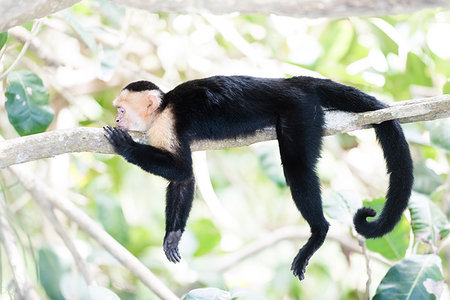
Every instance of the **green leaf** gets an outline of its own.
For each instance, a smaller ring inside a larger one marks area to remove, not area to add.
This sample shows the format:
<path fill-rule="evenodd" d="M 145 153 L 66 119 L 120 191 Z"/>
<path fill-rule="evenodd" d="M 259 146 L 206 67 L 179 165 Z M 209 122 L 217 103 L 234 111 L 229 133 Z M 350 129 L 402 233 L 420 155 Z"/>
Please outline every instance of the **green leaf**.
<path fill-rule="evenodd" d="M 112 25 L 117 28 L 120 28 L 122 19 L 125 15 L 125 9 L 123 6 L 104 0 L 96 0 L 96 1 L 99 5 L 100 13 L 104 16 L 108 23 Z"/>
<path fill-rule="evenodd" d="M 354 214 L 358 208 L 362 206 L 362 202 L 360 198 L 356 196 L 355 192 L 347 191 L 328 191 L 324 193 L 322 203 L 324 211 L 330 218 L 336 219 L 347 225 L 352 226 L 353 224 L 353 218 Z"/>
<path fill-rule="evenodd" d="M 450 82 L 448 82 L 444 85 L 443 90 L 443 94 L 450 94 Z"/>
<path fill-rule="evenodd" d="M 428 168 L 425 164 L 421 163 L 414 164 L 414 179 L 413 190 L 423 194 L 432 194 L 437 188 L 443 184 L 443 179 L 432 170 Z"/>
<path fill-rule="evenodd" d="M 423 86 L 433 87 L 433 84 L 428 66 L 424 63 L 420 57 L 410 51 L 407 56 L 406 69 L 406 73 L 411 79 L 411 83 Z"/>
<path fill-rule="evenodd" d="M 120 300 L 120 298 L 112 291 L 106 288 L 99 286 L 89 286 L 88 289 L 90 298 L 93 299 L 101 299 L 116 300 Z"/>
<path fill-rule="evenodd" d="M 64 264 L 60 257 L 54 249 L 49 247 L 44 247 L 38 250 L 38 259 L 39 279 L 41 284 L 49 298 L 53 300 L 64 300 L 59 284 L 62 277 L 64 273 L 68 270 L 68 266 Z"/>
<path fill-rule="evenodd" d="M 199 243 L 199 246 L 193 256 L 200 256 L 211 251 L 213 249 L 220 243 L 221 237 L 219 230 L 217 229 L 212 221 L 208 219 L 200 219 L 191 225 L 191 230 L 195 235 Z"/>
<path fill-rule="evenodd" d="M 425 195 L 417 193 L 413 193 L 408 205 L 411 215 L 412 227 L 415 237 L 422 241 L 429 242 L 436 245 L 438 241 L 447 236 L 450 231 L 450 224 L 446 217 L 436 204 L 435 204 Z"/>
<path fill-rule="evenodd" d="M 6 43 L 8 37 L 8 33 L 7 32 L 3 32 L 1 33 L 0 34 L 0 49 L 4 48 L 3 47 Z"/>
<path fill-rule="evenodd" d="M 114 74 L 114 73 L 119 62 L 119 52 L 109 47 L 103 47 L 103 51 L 101 52 L 100 59 L 100 70 L 99 79 L 100 79 L 106 82 L 110 80 Z"/>
<path fill-rule="evenodd" d="M 419 299 L 423 300 L 430 299 L 439 299 L 444 287 L 444 282 L 442 272 L 442 264 L 440 258 L 436 255 L 413 255 L 398 262 L 390 268 L 378 287 L 373 300 L 392 299 L 403 299 L 408 300 Z"/>
<path fill-rule="evenodd" d="M 367 248 L 372 251 L 379 253 L 385 257 L 391 260 L 397 260 L 402 259 L 405 255 L 409 245 L 410 237 L 410 228 L 409 223 L 404 215 L 401 219 L 391 232 L 387 234 L 382 237 L 374 239 L 367 239 L 366 242 Z M 369 202 L 365 200 L 364 204 L 373 208 L 377 211 L 377 215 L 380 214 L 385 203 L 385 198 L 378 198 Z"/>
<path fill-rule="evenodd" d="M 285 187 L 286 183 L 282 167 L 281 162 L 278 145 L 277 143 L 267 142 L 269 143 L 264 143 L 252 148 L 256 153 L 258 157 L 259 161 L 264 173 L 268 176 L 268 178 L 276 184 L 281 187 Z"/>
<path fill-rule="evenodd" d="M 450 119 L 446 118 L 448 119 L 443 119 L 434 121 L 433 123 L 434 125 L 430 131 L 430 138 L 431 144 L 444 150 L 449 153 L 450 153 Z"/>
<path fill-rule="evenodd" d="M 92 52 L 97 53 L 97 45 L 95 40 L 92 34 L 86 30 L 84 26 L 81 25 L 71 11 L 67 9 L 66 9 L 62 11 L 64 17 L 68 23 L 79 36 L 85 44 L 89 47 Z"/>
<path fill-rule="evenodd" d="M 195 289 L 189 292 L 183 299 L 184 300 L 231 300 L 232 298 L 229 292 L 216 288 L 201 288 L 199 289 Z"/>
<path fill-rule="evenodd" d="M 370 22 L 370 28 L 377 38 L 380 48 L 384 55 L 386 55 L 390 53 L 398 54 L 398 44 L 389 35 L 390 33 L 388 29 L 389 29 L 390 25 L 383 20 L 377 18 L 373 18 Z"/>
<path fill-rule="evenodd" d="M 43 85 L 42 81 L 37 75 L 30 71 L 22 70 L 10 73 L 7 78 L 8 86 L 5 91 L 5 95 L 7 99 L 5 106 L 8 115 L 8 119 L 15 129 L 21 136 L 39 133 L 45 131 L 53 120 L 54 114 L 53 110 L 48 106 L 49 100 L 49 96 L 47 91 Z"/>
<path fill-rule="evenodd" d="M 94 200 L 97 205 L 98 209 L 97 213 L 100 221 L 104 228 L 110 234 L 118 241 L 122 244 L 127 244 L 129 240 L 129 227 L 127 223 L 123 214 L 121 206 L 115 200 L 108 197 L 102 194 L 98 194 L 94 199 Z"/>

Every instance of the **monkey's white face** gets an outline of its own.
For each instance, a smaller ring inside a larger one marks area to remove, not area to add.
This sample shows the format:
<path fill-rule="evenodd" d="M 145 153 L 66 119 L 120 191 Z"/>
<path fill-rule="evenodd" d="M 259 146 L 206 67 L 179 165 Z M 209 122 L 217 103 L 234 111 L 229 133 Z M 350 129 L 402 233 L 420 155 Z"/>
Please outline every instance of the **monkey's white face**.
<path fill-rule="evenodd" d="M 154 114 L 160 103 L 159 94 L 155 95 L 154 91 L 150 91 L 134 92 L 126 90 L 123 90 L 115 100 L 113 103 L 118 112 L 115 121 L 118 127 L 126 130 L 139 131 L 146 131 L 150 128 L 152 117 Z"/>

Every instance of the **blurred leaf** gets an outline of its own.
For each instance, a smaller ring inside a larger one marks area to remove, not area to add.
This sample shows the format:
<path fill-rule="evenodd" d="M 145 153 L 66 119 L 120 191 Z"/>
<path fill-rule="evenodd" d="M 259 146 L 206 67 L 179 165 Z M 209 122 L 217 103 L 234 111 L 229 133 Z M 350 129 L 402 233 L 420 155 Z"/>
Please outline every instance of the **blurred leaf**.
<path fill-rule="evenodd" d="M 444 119 L 433 121 L 434 125 L 430 131 L 430 138 L 431 144 L 444 150 L 449 153 L 450 153 L 450 119 L 446 118 L 448 119 Z"/>
<path fill-rule="evenodd" d="M 161 244 L 159 237 L 154 236 L 150 230 L 144 227 L 134 226 L 130 228 L 129 235 L 129 241 L 127 245 L 127 249 L 134 255 L 138 257 L 142 254 L 147 250 L 149 246 L 160 246 Z"/>
<path fill-rule="evenodd" d="M 373 300 L 388 299 L 419 299 L 423 300 L 428 299 L 439 299 L 444 287 L 444 282 L 442 272 L 441 274 L 442 264 L 440 258 L 435 255 L 413 255 L 398 262 L 390 268 L 378 287 Z"/>
<path fill-rule="evenodd" d="M 437 187 L 443 184 L 442 178 L 429 168 L 423 163 L 417 163 L 414 167 L 414 179 L 413 190 L 423 194 L 429 195 L 435 191 Z"/>
<path fill-rule="evenodd" d="M 97 205 L 98 209 L 97 211 L 99 220 L 107 232 L 113 236 L 116 240 L 122 244 L 127 244 L 129 240 L 129 227 L 126 221 L 124 216 L 120 205 L 113 199 L 104 195 L 100 194 L 95 197 L 94 200 Z"/>
<path fill-rule="evenodd" d="M 52 248 L 48 247 L 44 247 L 38 250 L 38 258 L 39 278 L 40 282 L 46 293 L 52 300 L 64 300 L 60 287 L 59 283 L 64 273 L 68 270 L 68 266 L 63 263 L 60 258 L 56 251 Z"/>
<path fill-rule="evenodd" d="M 266 299 L 254 291 L 247 288 L 237 286 L 230 289 L 231 299 L 250 300 L 261 300 Z"/>
<path fill-rule="evenodd" d="M 6 43 L 8 37 L 8 33 L 7 32 L 3 32 L 1 33 L 0 34 L 0 49 L 4 48 L 3 47 Z"/>
<path fill-rule="evenodd" d="M 190 291 L 183 299 L 184 300 L 230 300 L 232 299 L 230 293 L 226 291 L 215 288 L 201 288 L 199 289 L 195 289 Z"/>
<path fill-rule="evenodd" d="M 95 40 L 92 34 L 85 29 L 78 21 L 76 17 L 74 15 L 69 9 L 66 9 L 62 11 L 62 13 L 67 22 L 79 36 L 82 40 L 90 49 L 93 53 L 97 53 L 97 45 Z"/>
<path fill-rule="evenodd" d="M 367 239 L 366 242 L 367 248 L 372 251 L 379 253 L 385 257 L 391 260 L 398 260 L 403 258 L 409 245 L 410 237 L 410 227 L 408 222 L 405 216 L 402 216 L 401 220 L 394 228 L 391 232 L 387 234 L 382 237 L 374 239 Z M 377 211 L 377 215 L 380 214 L 385 203 L 385 198 L 378 198 L 371 201 L 365 201 L 363 206 L 369 206 L 373 208 Z"/>
<path fill-rule="evenodd" d="M 113 25 L 114 27 L 119 28 L 121 27 L 121 21 L 125 14 L 125 8 L 122 6 L 109 1 L 103 0 L 96 0 L 96 1 L 99 5 L 100 11 L 104 17 L 105 17 L 109 24 Z"/>
<path fill-rule="evenodd" d="M 317 64 L 321 64 L 327 61 L 332 61 L 336 62 L 341 60 L 349 51 L 350 46 L 354 36 L 355 35 L 352 24 L 347 20 L 340 20 L 331 22 L 327 25 L 319 39 L 319 41 L 323 48 L 324 52 L 319 59 Z"/>
<path fill-rule="evenodd" d="M 114 48 L 107 47 L 103 47 L 103 51 L 100 54 L 100 73 L 98 77 L 102 80 L 106 82 L 110 80 L 113 76 L 117 66 L 118 66 L 119 60 L 119 55 L 118 51 L 113 49 Z"/>
<path fill-rule="evenodd" d="M 7 100 L 5 106 L 8 115 L 8 119 L 15 129 L 21 136 L 39 133 L 45 131 L 54 118 L 54 111 L 48 106 L 49 100 L 49 95 L 43 84 L 41 79 L 37 75 L 30 71 L 25 70 L 10 72 L 7 79 L 8 85 L 5 92 Z"/>
<path fill-rule="evenodd" d="M 374 18 L 370 21 L 371 26 L 370 27 L 372 31 L 375 35 L 379 44 L 381 50 L 385 56 L 390 53 L 398 54 L 398 47 L 397 43 L 386 33 L 385 23 L 386 24 L 384 20 L 378 18 Z"/>
<path fill-rule="evenodd" d="M 410 51 L 407 56 L 406 69 L 406 73 L 411 79 L 411 83 L 414 84 L 424 86 L 432 87 L 433 83 L 430 75 L 430 71 L 427 65 L 423 62 L 421 58 L 415 54 Z M 405 74 L 402 75 L 405 76 Z"/>
<path fill-rule="evenodd" d="M 81 274 L 77 274 L 69 271 L 63 274 L 60 281 L 59 285 L 64 299 L 73 299 L 75 294 L 77 300 L 91 300 L 90 295 L 89 297 L 88 287 L 84 279 Z M 105 298 L 93 298 L 96 299 L 107 299 Z"/>
<path fill-rule="evenodd" d="M 258 157 L 261 166 L 264 172 L 269 178 L 271 180 L 279 186 L 284 187 L 286 186 L 286 182 L 281 164 L 278 143 L 273 143 L 269 142 L 260 144 L 258 146 L 252 147 L 256 153 Z"/>
<path fill-rule="evenodd" d="M 201 219 L 194 222 L 191 226 L 191 230 L 195 235 L 199 243 L 198 247 L 193 256 L 200 256 L 211 251 L 213 249 L 220 243 L 221 237 L 220 233 L 211 220 L 207 219 Z"/>
<path fill-rule="evenodd" d="M 356 210 L 361 207 L 362 203 L 361 198 L 357 197 L 355 193 L 350 191 L 327 191 L 323 196 L 322 203 L 324 211 L 330 218 L 336 219 L 347 225 L 352 226 L 353 224 L 353 216 Z"/>
<path fill-rule="evenodd" d="M 448 82 L 444 85 L 443 90 L 443 94 L 450 94 L 450 82 Z"/>
<path fill-rule="evenodd" d="M 106 288 L 99 286 L 92 286 L 92 285 L 88 287 L 89 295 L 91 299 L 99 299 L 116 300 L 120 300 L 120 298 L 112 291 Z"/>
<path fill-rule="evenodd" d="M 408 206 L 411 214 L 412 228 L 416 238 L 422 241 L 431 243 L 435 245 L 440 240 L 448 235 L 450 230 L 450 224 L 446 217 L 436 204 L 433 203 L 429 198 L 422 194 L 417 193 L 413 193 L 409 202 Z"/>

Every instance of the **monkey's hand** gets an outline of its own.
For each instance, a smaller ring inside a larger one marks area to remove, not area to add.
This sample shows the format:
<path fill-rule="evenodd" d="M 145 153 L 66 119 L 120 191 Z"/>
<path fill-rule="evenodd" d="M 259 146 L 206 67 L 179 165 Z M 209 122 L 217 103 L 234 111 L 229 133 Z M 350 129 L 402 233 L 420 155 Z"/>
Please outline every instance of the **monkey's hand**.
<path fill-rule="evenodd" d="M 166 234 L 163 245 L 164 251 L 166 256 L 169 261 L 175 263 L 180 262 L 181 258 L 181 256 L 178 249 L 178 244 L 181 238 L 182 233 L 180 229 L 176 231 L 171 231 Z"/>
<path fill-rule="evenodd" d="M 129 134 L 125 130 L 115 127 L 106 126 L 102 128 L 106 131 L 104 135 L 113 147 L 116 153 L 117 153 L 123 156 L 125 154 L 131 149 L 136 147 L 136 143 Z"/>

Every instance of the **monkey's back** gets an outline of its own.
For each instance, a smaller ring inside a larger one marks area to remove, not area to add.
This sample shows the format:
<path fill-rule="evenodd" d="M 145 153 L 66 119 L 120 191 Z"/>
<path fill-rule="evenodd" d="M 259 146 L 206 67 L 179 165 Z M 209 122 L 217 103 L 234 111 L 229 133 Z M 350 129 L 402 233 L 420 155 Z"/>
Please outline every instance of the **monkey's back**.
<path fill-rule="evenodd" d="M 250 134 L 258 129 L 275 125 L 280 114 L 301 107 L 315 106 L 317 102 L 311 94 L 305 92 L 305 88 L 290 79 L 276 78 L 261 78 L 245 76 L 215 76 L 207 78 L 189 81 L 179 85 L 164 96 L 165 105 L 171 107 L 177 121 L 177 130 L 179 134 L 198 139 L 219 139 Z"/>

